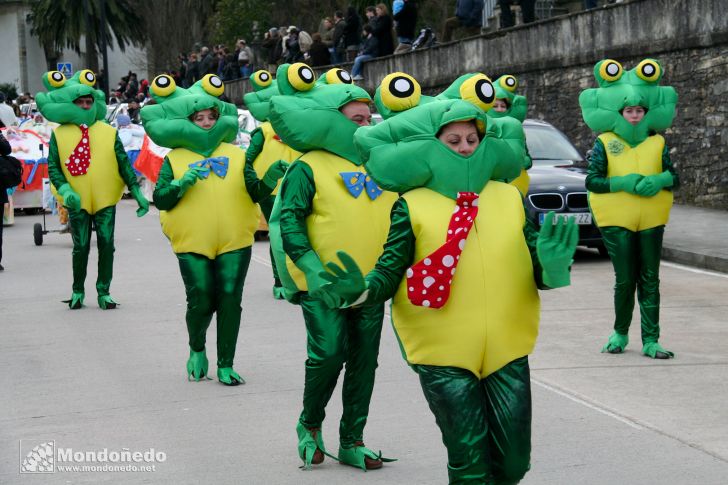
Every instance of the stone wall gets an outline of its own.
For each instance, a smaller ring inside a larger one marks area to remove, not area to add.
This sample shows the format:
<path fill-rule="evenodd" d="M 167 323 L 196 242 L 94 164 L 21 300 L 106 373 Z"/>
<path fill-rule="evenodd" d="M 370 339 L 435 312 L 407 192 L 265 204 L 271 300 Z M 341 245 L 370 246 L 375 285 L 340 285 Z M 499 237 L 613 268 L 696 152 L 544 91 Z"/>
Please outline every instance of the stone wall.
<path fill-rule="evenodd" d="M 582 122 L 577 96 L 583 89 L 595 86 L 592 70 L 595 62 L 608 57 L 619 61 L 629 70 L 645 57 L 654 57 L 662 63 L 665 70 L 662 84 L 675 86 L 680 97 L 674 126 L 665 135 L 681 178 L 681 189 L 675 193 L 678 201 L 702 206 L 728 209 L 728 101 L 728 18 L 725 0 L 633 0 L 597 9 L 558 17 L 394 57 L 383 58 L 365 64 L 363 86 L 371 92 L 386 74 L 398 70 L 410 73 L 419 80 L 426 92 L 437 92 L 464 72 L 483 71 L 494 79 L 503 74 L 513 74 L 519 78 L 519 92 L 529 99 L 529 117 L 546 120 L 565 132 L 583 153 L 590 148 L 594 135 Z M 239 100 L 248 83 L 238 83 L 229 90 Z"/>

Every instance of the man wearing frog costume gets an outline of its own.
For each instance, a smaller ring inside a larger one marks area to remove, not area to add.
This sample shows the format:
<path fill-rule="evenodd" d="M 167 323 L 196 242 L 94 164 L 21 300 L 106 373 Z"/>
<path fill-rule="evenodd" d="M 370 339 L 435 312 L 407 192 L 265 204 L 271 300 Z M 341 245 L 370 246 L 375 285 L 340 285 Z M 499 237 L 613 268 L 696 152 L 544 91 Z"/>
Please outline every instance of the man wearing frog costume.
<path fill-rule="evenodd" d="M 616 278 L 614 298 L 615 314 L 614 330 L 602 352 L 622 353 L 627 346 L 636 290 L 640 308 L 643 354 L 652 358 L 667 359 L 675 355 L 659 345 L 659 269 L 663 235 L 673 200 L 672 190 L 678 186 L 678 178 L 673 167 L 664 138 L 656 132 L 670 128 L 675 112 L 677 94 L 673 87 L 658 86 L 663 73 L 662 65 L 652 59 L 644 59 L 634 69 L 625 72 L 617 61 L 607 59 L 595 64 L 594 73 L 599 87 L 583 91 L 579 99 L 584 120 L 591 129 L 601 133 L 594 143 L 586 180 L 591 211 L 599 228 L 613 264 Z M 627 120 L 634 112 L 637 117 Z"/>
<path fill-rule="evenodd" d="M 261 70 L 256 72 L 249 78 L 254 91 L 244 95 L 244 103 L 251 113 L 261 124 L 252 132 L 250 144 L 246 151 L 246 163 L 252 165 L 258 176 L 263 176 L 270 166 L 279 160 L 283 160 L 290 163 L 299 157 L 301 153 L 291 148 L 283 142 L 273 129 L 269 120 L 270 107 L 269 102 L 272 96 L 279 94 L 277 84 L 269 71 Z M 266 220 L 269 221 L 275 197 L 280 186 L 276 186 L 271 195 L 259 201 L 260 207 Z M 274 259 L 271 252 L 271 259 L 274 281 L 273 294 L 276 299 L 283 299 L 283 289 L 277 271 Z"/>
<path fill-rule="evenodd" d="M 493 118 L 511 117 L 523 123 L 527 113 L 527 102 L 525 97 L 514 93 L 518 84 L 515 76 L 505 75 L 497 79 L 492 85 L 494 89 L 496 101 L 504 101 L 507 106 L 506 111 L 498 111 L 492 108 L 486 110 L 487 116 Z M 485 76 L 481 73 L 469 73 L 461 76 L 436 98 L 441 99 L 463 99 L 463 92 L 467 92 L 467 85 Z M 530 179 L 527 170 L 531 168 L 532 162 L 524 137 L 523 148 L 524 153 L 521 172 L 517 177 L 508 182 L 516 186 L 523 196 L 527 195 Z"/>
<path fill-rule="evenodd" d="M 39 110 L 48 120 L 61 124 L 53 132 L 49 147 L 48 163 L 50 181 L 69 212 L 73 245 L 72 257 L 73 275 L 72 296 L 67 302 L 72 310 L 82 308 L 85 296 L 85 282 L 93 226 L 96 231 L 99 257 L 96 287 L 99 307 L 103 309 L 114 309 L 117 305 L 110 295 L 110 287 L 113 273 L 115 210 L 126 184 L 139 206 L 136 214 L 140 217 L 148 212 L 149 204 L 142 194 L 116 129 L 103 122 L 107 110 L 102 91 L 94 89 L 96 78 L 93 72 L 87 69 L 78 72 L 69 80 L 59 71 L 46 72 L 42 79 L 48 93 L 38 93 L 36 98 Z"/>
<path fill-rule="evenodd" d="M 272 97 L 270 122 L 283 141 L 304 154 L 291 165 L 283 180 L 271 217 L 271 243 L 287 299 L 301 305 L 307 330 L 307 351 L 303 408 L 297 427 L 299 455 L 305 469 L 322 462 L 326 451 L 321 432 L 326 406 L 334 390 L 342 367 L 346 363 L 342 392 L 343 412 L 339 429 L 340 446 L 337 459 L 341 462 L 364 469 L 379 468 L 387 460 L 364 445 L 363 433 L 374 383 L 384 309 L 382 303 L 341 310 L 320 289 L 328 282 L 319 276 L 325 262 L 330 261 L 338 248 L 345 247 L 362 267 L 371 269 L 385 240 L 389 225 L 389 212 L 397 195 L 383 191 L 367 177 L 353 143 L 353 136 L 357 129 L 368 124 L 371 117 L 368 105 L 370 98 L 363 89 L 348 83 L 316 83 L 313 69 L 302 63 L 281 65 L 276 73 L 281 96 Z"/>
<path fill-rule="evenodd" d="M 449 483 L 517 484 L 530 467 L 531 406 L 528 355 L 532 352 L 538 332 L 539 310 L 538 288 L 558 288 L 570 284 L 569 267 L 578 237 L 574 223 L 554 225 L 551 213 L 539 235 L 526 216 L 519 190 L 498 180 L 512 178 L 521 170 L 523 132 L 519 123 L 509 118 L 489 119 L 478 105 L 489 107 L 494 100 L 492 87 L 473 82 L 464 98 L 478 99 L 474 104 L 460 99 L 430 101 L 417 107 L 418 88 L 400 85 L 399 93 L 409 93 L 416 98 L 401 102 L 413 106 L 376 126 L 360 129 L 354 136 L 367 172 L 383 188 L 402 194 L 392 209 L 389 237 L 375 268 L 363 275 L 356 262 L 343 251 L 338 252 L 345 269 L 328 262 L 329 273 L 320 274 L 332 284 L 322 289 L 346 308 L 392 300 L 392 320 L 404 358 L 418 374 L 423 392 L 440 428 L 448 454 Z M 483 139 L 467 157 L 449 147 L 439 137 L 449 126 L 465 123 Z"/>
<path fill-rule="evenodd" d="M 276 162 L 269 167 L 262 179 L 258 179 L 253 168 L 245 163 L 245 152 L 230 144 L 237 134 L 237 110 L 234 105 L 222 101 L 217 97 L 223 94 L 224 86 L 219 77 L 209 74 L 187 89 L 177 87 L 170 76 L 163 74 L 153 80 L 150 91 L 156 103 L 143 107 L 141 114 L 147 133 L 156 144 L 173 149 L 164 159 L 154 193 L 154 201 L 160 212 L 162 230 L 169 239 L 178 260 L 187 296 L 186 322 L 189 335 L 190 356 L 187 363 L 188 378 L 200 379 L 208 376 L 208 361 L 205 348 L 207 330 L 213 315 L 217 312 L 217 375 L 220 382 L 227 385 L 236 385 L 246 382 L 232 367 L 240 323 L 242 292 L 250 259 L 254 233 L 258 225 L 259 211 L 255 203 L 268 196 L 285 170 L 286 162 Z M 194 120 L 200 114 L 210 114 L 218 120 L 206 128 Z"/>

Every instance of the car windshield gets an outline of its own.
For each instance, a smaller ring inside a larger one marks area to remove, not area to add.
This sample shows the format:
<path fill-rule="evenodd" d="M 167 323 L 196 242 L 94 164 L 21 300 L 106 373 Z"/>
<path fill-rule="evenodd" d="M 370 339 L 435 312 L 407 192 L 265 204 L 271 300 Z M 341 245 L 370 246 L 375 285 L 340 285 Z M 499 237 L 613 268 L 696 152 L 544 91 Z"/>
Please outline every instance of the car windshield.
<path fill-rule="evenodd" d="M 549 126 L 544 126 L 524 125 L 524 129 L 529 153 L 535 165 L 550 165 L 550 162 L 556 160 L 577 162 L 582 161 L 582 157 L 566 137 L 560 132 L 554 128 Z"/>

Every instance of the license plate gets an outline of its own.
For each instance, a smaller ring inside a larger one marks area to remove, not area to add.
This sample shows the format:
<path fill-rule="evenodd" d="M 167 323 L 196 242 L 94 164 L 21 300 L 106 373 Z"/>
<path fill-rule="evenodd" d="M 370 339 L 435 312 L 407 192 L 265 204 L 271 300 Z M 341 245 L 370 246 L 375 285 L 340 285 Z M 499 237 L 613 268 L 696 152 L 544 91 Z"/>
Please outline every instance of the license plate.
<path fill-rule="evenodd" d="M 588 225 L 592 223 L 592 217 L 591 213 L 588 212 L 584 213 L 555 213 L 553 221 L 555 223 L 562 219 L 575 219 L 575 223 L 579 225 Z M 546 213 L 539 213 L 539 224 L 543 224 Z"/>

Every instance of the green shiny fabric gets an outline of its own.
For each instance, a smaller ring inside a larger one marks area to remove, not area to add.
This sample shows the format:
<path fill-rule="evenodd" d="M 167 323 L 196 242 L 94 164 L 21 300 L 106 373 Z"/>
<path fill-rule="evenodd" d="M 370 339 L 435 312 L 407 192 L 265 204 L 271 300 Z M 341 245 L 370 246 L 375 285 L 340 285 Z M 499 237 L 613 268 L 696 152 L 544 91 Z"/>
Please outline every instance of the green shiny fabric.
<path fill-rule="evenodd" d="M 598 137 L 595 141 L 592 151 L 589 157 L 589 163 L 586 180 L 586 187 L 590 192 L 599 193 L 610 193 L 610 182 L 607 176 L 608 170 L 608 160 L 604 145 Z M 679 178 L 671 160 L 669 148 L 666 143 L 662 153 L 662 171 L 668 171 L 672 174 L 673 180 L 673 184 L 666 190 L 676 190 L 679 186 Z"/>
<path fill-rule="evenodd" d="M 197 353 L 205 349 L 206 333 L 211 321 L 213 314 L 217 313 L 217 367 L 232 367 L 234 358 L 242 311 L 241 305 L 243 288 L 252 253 L 251 246 L 219 255 L 216 259 L 211 260 L 204 256 L 193 253 L 181 253 L 177 255 L 187 297 L 186 321 L 189 335 L 189 347 Z"/>
<path fill-rule="evenodd" d="M 275 196 L 268 196 L 258 202 L 266 221 L 270 221 L 271 214 L 275 200 Z M 272 247 L 269 247 L 269 251 L 275 287 L 281 287 L 282 285 L 279 277 L 275 260 Z"/>
<path fill-rule="evenodd" d="M 94 226 L 96 230 L 98 252 L 98 273 L 96 285 L 98 296 L 108 295 L 113 274 L 115 213 L 115 206 L 109 206 L 91 215 L 84 210 L 69 210 L 70 227 L 73 244 L 72 256 L 73 278 L 73 293 L 84 293 L 84 284 L 87 273 L 87 269 L 91 238 Z"/>
<path fill-rule="evenodd" d="M 481 381 L 468 371 L 459 368 L 418 365 L 414 367 L 419 376 L 424 395 L 441 431 L 443 442 L 447 448 L 449 484 L 474 484 L 504 485 L 518 483 L 525 475 L 530 467 L 531 437 L 531 407 L 530 372 L 527 356 L 513 361 Z"/>
<path fill-rule="evenodd" d="M 307 354 L 303 403 L 303 410 L 300 417 L 300 423 L 307 428 L 320 428 L 325 416 L 325 408 L 335 388 L 342 366 L 346 364 L 342 389 L 343 412 L 339 428 L 340 444 L 349 449 L 358 441 L 362 441 L 374 384 L 384 311 L 383 304 L 365 305 L 351 309 L 330 309 L 321 301 L 303 294 L 300 301 L 307 330 Z"/>
<path fill-rule="evenodd" d="M 122 179 L 131 191 L 134 187 L 139 187 L 139 184 L 131 166 L 128 156 L 117 133 L 116 136 L 113 149 L 116 157 L 119 173 Z M 57 190 L 63 185 L 68 182 L 62 170 L 61 163 L 65 163 L 65 160 L 60 160 L 55 134 L 53 133 L 49 144 L 48 161 L 48 165 L 49 177 L 51 182 Z"/>
<path fill-rule="evenodd" d="M 600 227 L 604 242 L 613 265 L 615 274 L 614 301 L 615 315 L 614 330 L 621 335 L 627 335 L 631 323 L 635 300 L 635 289 L 639 301 L 641 320 L 642 343 L 657 342 L 660 334 L 659 321 L 660 298 L 659 289 L 659 272 L 664 226 L 661 226 L 643 231 L 635 232 L 616 226 Z"/>

